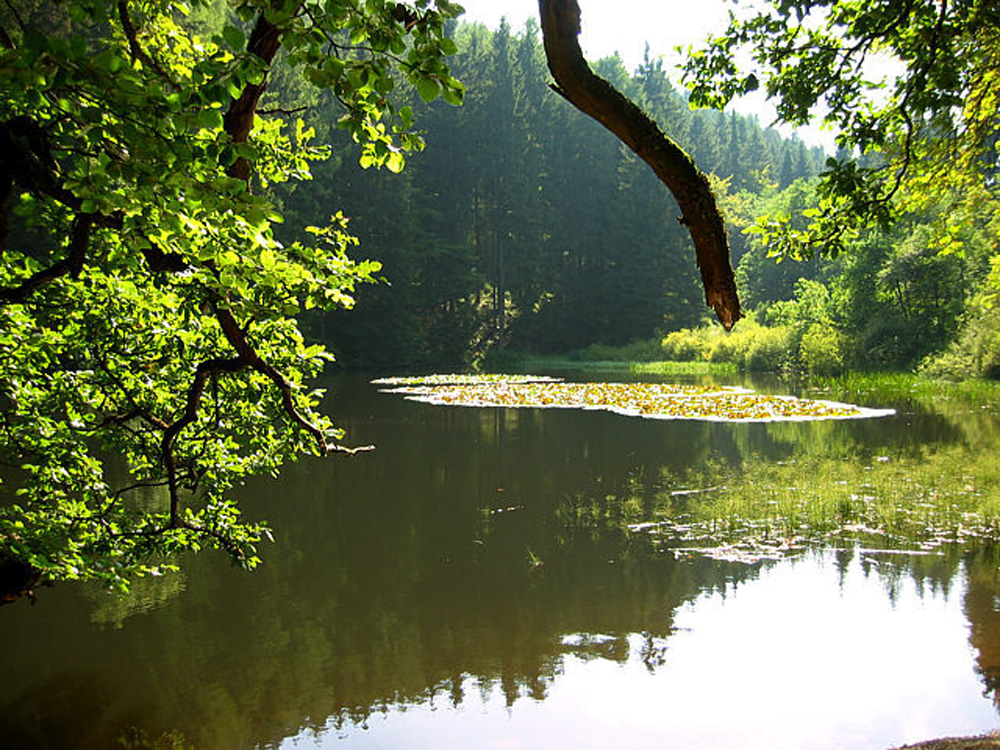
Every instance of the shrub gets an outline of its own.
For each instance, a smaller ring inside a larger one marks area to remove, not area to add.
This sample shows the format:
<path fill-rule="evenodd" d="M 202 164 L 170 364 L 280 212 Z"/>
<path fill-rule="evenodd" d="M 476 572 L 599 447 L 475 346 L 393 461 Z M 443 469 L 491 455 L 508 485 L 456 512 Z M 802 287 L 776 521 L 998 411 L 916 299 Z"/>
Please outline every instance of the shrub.
<path fill-rule="evenodd" d="M 988 308 L 967 316 L 963 324 L 958 337 L 944 352 L 928 356 L 920 365 L 918 372 L 927 377 L 955 380 L 961 380 L 972 377 L 982 377 L 995 380 L 1000 378 L 1000 308 Z"/>
<path fill-rule="evenodd" d="M 593 344 L 583 349 L 575 351 L 570 358 L 583 362 L 621 362 L 644 361 L 655 361 L 662 358 L 660 343 L 656 340 L 644 340 L 638 339 L 622 346 L 614 346 L 603 344 Z"/>
<path fill-rule="evenodd" d="M 637 339 L 624 346 L 621 351 L 623 358 L 628 361 L 654 361 L 662 359 L 662 351 L 661 342 L 656 339 Z"/>
<path fill-rule="evenodd" d="M 668 361 L 689 362 L 708 359 L 709 349 L 709 344 L 706 336 L 697 331 L 690 329 L 684 329 L 672 332 L 665 337 L 662 342 L 662 357 Z"/>
<path fill-rule="evenodd" d="M 790 363 L 792 348 L 792 331 L 791 327 L 782 327 L 766 328 L 760 327 L 748 332 L 751 339 L 746 351 L 744 367 L 748 370 L 755 371 L 776 371 L 787 368 Z"/>
<path fill-rule="evenodd" d="M 840 374 L 845 368 L 847 346 L 845 336 L 840 332 L 831 326 L 819 323 L 813 323 L 802 337 L 799 347 L 799 359 L 803 368 L 811 373 L 821 375 L 833 375 Z"/>
<path fill-rule="evenodd" d="M 733 333 L 716 337 L 712 341 L 707 355 L 710 362 L 715 363 L 731 363 L 743 370 L 746 360 L 746 352 L 751 339 L 741 331 Z"/>

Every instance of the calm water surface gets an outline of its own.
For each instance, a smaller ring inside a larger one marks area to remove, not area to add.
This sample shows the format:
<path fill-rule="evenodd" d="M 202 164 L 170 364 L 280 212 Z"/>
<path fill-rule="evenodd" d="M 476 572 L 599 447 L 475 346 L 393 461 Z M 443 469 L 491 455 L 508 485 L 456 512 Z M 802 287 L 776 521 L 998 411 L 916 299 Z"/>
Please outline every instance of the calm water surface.
<path fill-rule="evenodd" d="M 691 490 L 690 466 L 732 466 L 750 456 L 785 462 L 809 452 L 844 451 L 891 457 L 946 449 L 979 452 L 998 430 L 993 414 L 958 415 L 903 402 L 896 418 L 832 424 L 748 425 L 647 421 L 594 412 L 449 408 L 407 402 L 356 379 L 335 380 L 332 408 L 357 444 L 374 442 L 378 451 L 348 459 L 300 462 L 277 481 L 260 480 L 243 489 L 249 515 L 271 518 L 276 542 L 262 550 L 265 562 L 253 575 L 234 570 L 215 554 L 191 559 L 182 574 L 141 582 L 130 599 L 118 600 L 93 589 L 67 586 L 42 591 L 39 603 L 0 608 L 0 637 L 7 646 L 0 690 L 0 746 L 15 748 L 701 748 L 884 748 L 935 736 L 978 733 L 999 727 L 996 688 L 1000 683 L 1000 556 L 988 549 L 938 549 L 929 555 L 898 554 L 861 548 L 804 550 L 782 559 L 742 563 L 673 552 L 627 526 L 652 517 L 671 492 Z"/>

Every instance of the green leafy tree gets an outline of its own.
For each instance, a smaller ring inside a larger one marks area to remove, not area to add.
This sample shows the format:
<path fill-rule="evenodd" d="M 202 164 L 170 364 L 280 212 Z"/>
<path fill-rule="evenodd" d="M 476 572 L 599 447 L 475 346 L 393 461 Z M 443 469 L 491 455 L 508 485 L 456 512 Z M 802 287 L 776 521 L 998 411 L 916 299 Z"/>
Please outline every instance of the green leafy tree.
<path fill-rule="evenodd" d="M 405 151 L 422 148 L 408 107 L 394 105 L 393 92 L 405 80 L 424 98 L 459 103 L 463 90 L 445 64 L 454 47 L 444 23 L 462 9 L 446 0 L 388 3 L 383 0 L 247 0 L 233 3 L 210 37 L 195 35 L 187 14 L 207 8 L 195 0 L 70 0 L 58 3 L 6 2 L 0 14 L 0 446 L 6 471 L 0 513 L 0 551 L 5 558 L 55 579 L 97 578 L 120 587 L 177 551 L 206 547 L 223 548 L 240 564 L 253 567 L 265 525 L 244 521 L 227 491 L 249 473 L 272 472 L 301 452 L 348 451 L 339 429 L 316 409 L 319 395 L 306 384 L 328 357 L 322 346 L 307 344 L 294 317 L 305 309 L 350 307 L 355 286 L 371 279 L 379 264 L 351 260 L 346 252 L 353 243 L 342 215 L 279 244 L 272 227 L 283 218 L 266 196 L 273 185 L 310 178 L 310 163 L 330 156 L 328 147 L 313 145 L 313 130 L 284 109 L 260 106 L 269 80 L 279 64 L 335 99 L 342 109 L 338 124 L 358 144 L 362 165 L 402 169 Z"/>
<path fill-rule="evenodd" d="M 798 280 L 805 277 L 814 278 L 821 272 L 821 261 L 817 258 L 806 260 L 789 260 L 780 256 L 766 241 L 761 241 L 761 221 L 779 221 L 787 225 L 789 232 L 806 233 L 808 221 L 802 215 L 816 205 L 815 188 L 816 180 L 796 180 L 782 191 L 768 190 L 755 197 L 750 212 L 756 217 L 744 231 L 745 237 L 749 239 L 747 250 L 739 259 L 737 274 L 743 296 L 749 307 L 753 308 L 792 298 Z"/>
<path fill-rule="evenodd" d="M 802 126 L 819 115 L 837 131 L 842 154 L 829 158 L 819 186 L 820 206 L 810 210 L 807 230 L 791 227 L 786 217 L 768 217 L 760 225 L 767 241 L 778 253 L 796 256 L 836 255 L 867 226 L 885 227 L 913 208 L 913 200 L 933 194 L 939 186 L 982 185 L 997 168 L 996 144 L 1000 123 L 996 110 L 1000 88 L 1000 8 L 994 0 L 917 0 L 887 3 L 879 0 L 770 0 L 742 15 L 733 15 L 728 29 L 714 38 L 706 49 L 694 52 L 685 64 L 693 104 L 721 107 L 737 95 L 762 87 L 775 103 L 780 120 Z M 744 70 L 736 63 L 746 51 L 753 62 Z M 878 75 L 877 65 L 891 65 L 889 76 Z"/>

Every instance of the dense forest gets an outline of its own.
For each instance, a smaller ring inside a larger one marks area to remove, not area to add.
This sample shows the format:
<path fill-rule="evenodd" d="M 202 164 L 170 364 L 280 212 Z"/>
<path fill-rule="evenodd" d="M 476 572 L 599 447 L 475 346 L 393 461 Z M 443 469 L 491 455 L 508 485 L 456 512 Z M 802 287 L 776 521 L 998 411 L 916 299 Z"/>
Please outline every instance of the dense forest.
<path fill-rule="evenodd" d="M 358 307 L 311 321 L 343 365 L 382 368 L 459 367 L 504 348 L 551 355 L 595 344 L 615 346 L 698 324 L 706 312 L 688 235 L 674 201 L 645 164 L 597 124 L 579 113 L 552 91 L 537 25 L 532 20 L 519 32 L 463 23 L 453 34 L 460 49 L 452 68 L 469 92 L 459 109 L 442 102 L 410 102 L 429 134 L 426 151 L 410 158 L 401 175 L 361 168 L 357 147 L 344 137 L 336 158 L 314 168 L 315 182 L 302 184 L 284 202 L 290 225 L 322 222 L 332 206 L 342 208 L 361 244 L 351 253 L 383 262 L 382 283 L 358 289 Z M 596 61 L 594 69 L 644 108 L 691 154 L 702 169 L 716 176 L 718 193 L 734 196 L 733 205 L 776 194 L 819 173 L 826 158 L 822 151 L 761 126 L 755 118 L 705 109 L 691 110 L 684 95 L 671 84 L 661 61 L 647 55 L 642 65 L 630 73 L 618 57 Z M 747 249 L 739 223 L 733 223 L 734 263 Z"/>
<path fill-rule="evenodd" d="M 383 262 L 379 283 L 359 289 L 357 308 L 313 317 L 310 328 L 335 352 L 341 366 L 389 369 L 450 367 L 504 361 L 501 350 L 559 355 L 589 347 L 617 347 L 643 340 L 645 356 L 734 362 L 749 369 L 801 369 L 826 373 L 852 368 L 924 369 L 942 375 L 991 375 L 1000 368 L 990 271 L 1000 225 L 989 180 L 976 188 L 947 186 L 909 200 L 897 222 L 853 236 L 846 253 L 800 259 L 775 258 L 756 227 L 762 217 L 780 216 L 803 225 L 818 203 L 815 178 L 833 156 L 761 125 L 756 118 L 689 106 L 686 94 L 671 83 L 661 61 L 649 57 L 631 73 L 617 56 L 595 62 L 595 70 L 647 110 L 712 176 L 726 214 L 741 297 L 751 315 L 730 338 L 708 321 L 687 234 L 679 222 L 676 205 L 644 163 L 598 125 L 578 113 L 551 91 L 537 26 L 531 21 L 519 31 L 463 23 L 453 33 L 460 49 L 452 68 L 470 92 L 461 108 L 411 101 L 429 135 L 426 151 L 411 158 L 402 175 L 361 168 L 355 144 L 344 138 L 333 159 L 315 168 L 315 179 L 283 198 L 293 224 L 320 222 L 330 206 L 342 207 L 360 244 L 351 253 Z"/>
<path fill-rule="evenodd" d="M 222 548 L 240 565 L 254 567 L 266 524 L 244 521 L 230 490 L 251 475 L 273 473 L 297 455 L 362 451 L 323 409 L 314 382 L 329 361 L 383 371 L 510 366 L 521 355 L 642 349 L 643 358 L 729 362 L 750 369 L 912 368 L 957 377 L 1000 374 L 1000 211 L 996 210 L 1000 15 L 993 2 L 894 4 L 816 0 L 754 8 L 685 59 L 682 91 L 650 54 L 631 72 L 617 57 L 592 62 L 595 71 L 636 102 L 711 175 L 727 224 L 746 317 L 730 335 L 708 320 L 689 233 L 672 198 L 640 159 L 551 90 L 542 39 L 553 40 L 547 12 L 545 31 L 459 24 L 462 8 L 450 0 L 277 0 L 11 1 L 0 5 L 0 459 L 17 473 L 0 501 L 0 560 L 17 574 L 9 588 L 18 596 L 43 573 L 55 581 L 94 577 L 119 588 L 185 549 Z M 781 123 L 798 127 L 822 118 L 837 136 L 838 153 L 828 155 L 724 108 L 736 96 L 759 88 L 772 95 Z M 874 96 L 862 63 L 875 50 L 894 55 L 903 72 Z M 563 11 L 559 35 L 574 37 L 580 10 L 572 0 L 540 0 Z M 739 70 L 747 45 L 754 70 Z"/>

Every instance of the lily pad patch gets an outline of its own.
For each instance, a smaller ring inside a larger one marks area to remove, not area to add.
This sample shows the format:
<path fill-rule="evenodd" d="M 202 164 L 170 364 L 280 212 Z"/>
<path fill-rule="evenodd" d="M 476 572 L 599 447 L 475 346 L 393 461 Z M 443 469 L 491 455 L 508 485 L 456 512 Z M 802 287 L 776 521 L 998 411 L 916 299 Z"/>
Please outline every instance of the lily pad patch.
<path fill-rule="evenodd" d="M 386 392 L 399 394 L 410 400 L 445 406 L 526 408 L 567 408 L 608 411 L 619 414 L 652 419 L 689 419 L 710 421 L 747 422 L 801 421 L 877 417 L 892 415 L 895 411 L 873 409 L 830 401 L 761 394 L 735 387 L 657 383 L 579 383 L 541 376 L 463 375 L 435 375 L 418 378 L 389 378 L 372 381 Z"/>

